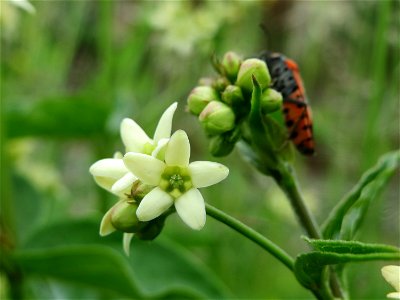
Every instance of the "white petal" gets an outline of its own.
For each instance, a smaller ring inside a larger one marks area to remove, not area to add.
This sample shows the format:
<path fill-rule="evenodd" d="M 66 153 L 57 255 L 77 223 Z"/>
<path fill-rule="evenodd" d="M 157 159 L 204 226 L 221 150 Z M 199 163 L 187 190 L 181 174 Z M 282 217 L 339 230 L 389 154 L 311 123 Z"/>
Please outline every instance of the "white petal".
<path fill-rule="evenodd" d="M 167 210 L 168 208 L 172 206 L 173 202 L 173 198 L 167 193 L 158 187 L 156 187 L 145 196 L 140 203 L 138 208 L 136 212 L 137 216 L 140 221 L 149 221 L 157 217 Z"/>
<path fill-rule="evenodd" d="M 156 158 L 163 161 L 164 160 L 166 147 L 169 141 L 169 138 L 164 138 L 160 140 L 159 140 L 157 144 L 155 149 L 153 151 L 151 155 Z"/>
<path fill-rule="evenodd" d="M 189 165 L 190 151 L 190 145 L 188 137 L 185 131 L 181 130 L 177 130 L 171 137 L 166 149 L 165 160 L 167 165 L 176 166 L 181 166 L 186 167 Z"/>
<path fill-rule="evenodd" d="M 117 180 L 118 179 L 107 177 L 95 176 L 93 177 L 96 183 L 101 187 L 105 189 L 110 192 L 112 192 L 111 189 L 111 188 L 113 185 Z"/>
<path fill-rule="evenodd" d="M 382 274 L 386 281 L 392 285 L 397 292 L 400 292 L 400 266 L 390 265 L 386 266 L 381 269 Z"/>
<path fill-rule="evenodd" d="M 154 136 L 154 142 L 157 143 L 162 139 L 165 138 L 169 138 L 171 135 L 172 121 L 174 113 L 177 107 L 177 102 L 175 102 L 167 108 L 161 117 L 157 126 Z"/>
<path fill-rule="evenodd" d="M 200 192 L 196 188 L 192 188 L 180 197 L 175 200 L 175 207 L 178 214 L 181 218 L 187 225 L 193 229 L 198 230 L 202 229 L 204 225 L 206 220 L 206 216 L 205 205 L 204 200 Z"/>
<path fill-rule="evenodd" d="M 391 299 L 400 299 L 400 292 L 394 292 L 387 294 L 387 297 Z"/>
<path fill-rule="evenodd" d="M 152 141 L 143 130 L 136 122 L 129 118 L 125 118 L 121 123 L 120 130 L 121 138 L 126 148 L 126 152 L 143 152 L 143 147 L 146 143 L 150 143 Z"/>
<path fill-rule="evenodd" d="M 129 256 L 130 254 L 130 244 L 132 239 L 134 235 L 134 233 L 124 233 L 123 236 L 123 249 L 126 255 Z"/>
<path fill-rule="evenodd" d="M 165 164 L 161 161 L 149 155 L 139 153 L 135 153 L 131 152 L 125 155 L 123 160 L 127 168 L 136 176 L 143 182 L 149 185 L 158 185 L 160 181 L 161 175 L 165 168 Z"/>
<path fill-rule="evenodd" d="M 120 179 L 115 182 L 111 188 L 111 190 L 113 193 L 118 194 L 122 192 L 129 192 L 130 189 L 132 185 L 137 179 L 138 178 L 131 173 L 129 172 L 126 174 Z"/>
<path fill-rule="evenodd" d="M 19 7 L 32 14 L 33 14 L 37 11 L 35 9 L 29 1 L 25 0 L 9 0 L 10 2 Z"/>
<path fill-rule="evenodd" d="M 229 169 L 223 165 L 219 163 L 206 161 L 197 161 L 190 163 L 188 168 L 190 173 L 192 182 L 195 188 L 200 188 L 205 187 L 216 184 L 221 181 L 227 177 L 229 173 Z"/>
<path fill-rule="evenodd" d="M 96 162 L 89 168 L 89 171 L 93 176 L 106 177 L 117 179 L 119 179 L 123 176 L 128 172 L 127 168 L 126 168 L 122 159 L 106 158 L 108 159 L 103 159 Z"/>
<path fill-rule="evenodd" d="M 110 234 L 116 230 L 113 226 L 111 222 L 111 213 L 115 205 L 122 201 L 119 201 L 119 202 L 109 209 L 103 217 L 100 226 L 100 232 L 99 232 L 101 236 L 105 236 Z"/>

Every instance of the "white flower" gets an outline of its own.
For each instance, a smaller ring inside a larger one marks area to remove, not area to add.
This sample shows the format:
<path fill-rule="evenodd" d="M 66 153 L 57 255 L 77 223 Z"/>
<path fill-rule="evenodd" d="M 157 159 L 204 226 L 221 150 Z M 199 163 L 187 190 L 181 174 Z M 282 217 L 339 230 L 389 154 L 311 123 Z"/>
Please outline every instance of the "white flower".
<path fill-rule="evenodd" d="M 400 299 L 400 266 L 390 265 L 383 267 L 381 270 L 383 276 L 387 282 L 393 286 L 396 291 L 388 294 L 387 295 L 388 298 L 396 299 Z"/>
<path fill-rule="evenodd" d="M 139 153 L 127 153 L 123 159 L 126 167 L 144 183 L 155 186 L 142 200 L 137 210 L 137 216 L 140 221 L 148 221 L 154 219 L 160 215 L 173 205 L 181 219 L 190 227 L 197 230 L 201 229 L 205 223 L 206 216 L 204 200 L 198 188 L 206 187 L 217 183 L 226 178 L 229 172 L 228 168 L 221 164 L 213 162 L 203 161 L 193 162 L 189 164 L 190 152 L 190 144 L 186 133 L 181 130 L 177 130 L 172 136 L 166 148 L 165 155 L 165 162 L 159 160 L 152 156 Z"/>
<path fill-rule="evenodd" d="M 132 119 L 126 118 L 121 122 L 120 131 L 121 137 L 127 152 L 134 152 L 150 154 L 158 158 L 162 159 L 165 151 L 165 147 L 171 134 L 172 122 L 174 113 L 177 107 L 176 101 L 166 109 L 159 121 L 153 139 L 149 138 L 142 128 Z M 122 154 L 117 153 L 114 157 L 100 160 L 93 164 L 89 170 L 97 184 L 103 188 L 121 197 L 130 192 L 130 188 L 137 179 L 125 166 L 122 160 Z"/>

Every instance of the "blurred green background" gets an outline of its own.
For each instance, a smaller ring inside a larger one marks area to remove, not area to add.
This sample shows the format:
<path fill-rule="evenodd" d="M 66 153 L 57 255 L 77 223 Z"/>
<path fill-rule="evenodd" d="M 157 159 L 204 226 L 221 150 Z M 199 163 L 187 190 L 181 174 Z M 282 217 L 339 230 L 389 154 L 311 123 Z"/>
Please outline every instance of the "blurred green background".
<path fill-rule="evenodd" d="M 248 57 L 254 56 L 264 49 L 280 52 L 298 62 L 313 112 L 317 155 L 308 159 L 296 154 L 295 166 L 308 205 L 321 224 L 334 205 L 354 185 L 365 170 L 373 165 L 384 152 L 399 148 L 400 44 L 399 1 L 215 1 L 195 0 L 190 1 L 31 1 L 37 12 L 32 14 L 1 1 L 1 222 L 0 243 L 2 254 L 1 299 L 8 299 L 10 294 L 27 299 L 105 299 L 121 297 L 127 284 L 115 289 L 112 281 L 100 276 L 93 281 L 84 275 L 86 263 L 71 259 L 73 268 L 61 276 L 52 268 L 57 260 L 57 247 L 85 244 L 89 253 L 108 244 L 117 245 L 109 252 L 92 256 L 93 264 L 108 267 L 102 256 L 128 262 L 123 256 L 119 234 L 101 240 L 97 237 L 101 216 L 117 199 L 96 186 L 88 171 L 89 166 L 98 159 L 109 157 L 123 146 L 119 136 L 119 122 L 125 117 L 133 118 L 151 135 L 162 112 L 174 101 L 179 102 L 172 129 L 186 129 L 192 145 L 192 160 L 216 160 L 230 167 L 230 176 L 220 184 L 202 191 L 206 201 L 243 221 L 276 242 L 294 256 L 308 248 L 299 237 L 302 232 L 284 196 L 271 179 L 261 175 L 244 163 L 236 151 L 226 158 L 214 159 L 207 152 L 207 141 L 196 118 L 184 112 L 186 97 L 201 77 L 214 75 L 209 58 L 214 53 L 221 57 L 229 49 Z M 312 295 L 303 289 L 288 270 L 257 246 L 210 218 L 202 232 L 191 231 L 174 215 L 168 219 L 161 236 L 153 243 L 143 243 L 133 238 L 132 247 L 139 254 L 131 259 L 138 290 L 149 290 L 131 298 L 220 297 L 258 299 L 309 299 Z M 386 243 L 399 246 L 399 174 L 395 175 L 387 190 L 371 206 L 358 240 L 365 242 Z M 392 289 L 379 274 L 384 263 L 351 264 L 348 271 L 352 297 L 356 299 L 382 299 Z M 23 254 L 21 260 L 36 257 L 37 265 L 30 263 L 29 268 L 21 270 L 10 261 L 14 252 L 39 249 L 43 258 Z M 260 30 L 259 23 L 265 24 L 266 32 Z M 190 271 L 190 265 L 201 273 Z"/>

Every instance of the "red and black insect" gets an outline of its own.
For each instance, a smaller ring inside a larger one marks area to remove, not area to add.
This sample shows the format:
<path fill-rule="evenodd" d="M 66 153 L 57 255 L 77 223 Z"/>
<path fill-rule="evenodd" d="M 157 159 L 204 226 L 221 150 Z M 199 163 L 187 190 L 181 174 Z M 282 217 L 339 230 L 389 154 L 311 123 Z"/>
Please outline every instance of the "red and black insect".
<path fill-rule="evenodd" d="M 285 118 L 285 122 L 289 133 L 289 137 L 293 142 L 301 153 L 305 155 L 313 155 L 315 148 L 315 143 L 313 137 L 313 131 L 311 110 L 307 102 L 304 88 L 297 64 L 292 60 L 279 53 L 265 51 L 260 54 L 259 58 L 266 62 L 272 78 L 272 88 L 280 92 L 283 97 L 283 111 Z"/>

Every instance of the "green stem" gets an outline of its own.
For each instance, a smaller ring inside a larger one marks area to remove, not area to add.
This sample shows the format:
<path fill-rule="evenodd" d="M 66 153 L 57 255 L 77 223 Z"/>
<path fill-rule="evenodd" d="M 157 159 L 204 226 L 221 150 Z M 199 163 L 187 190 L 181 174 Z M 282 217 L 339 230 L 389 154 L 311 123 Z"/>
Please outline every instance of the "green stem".
<path fill-rule="evenodd" d="M 306 206 L 297 181 L 293 173 L 294 172 L 287 167 L 280 170 L 279 177 L 274 177 L 278 184 L 287 196 L 301 224 L 307 233 L 309 237 L 316 239 L 321 239 L 322 235 L 318 225 L 315 219 L 311 213 Z M 339 281 L 333 269 L 331 269 L 330 284 L 333 293 L 336 297 L 343 298 L 343 293 L 342 293 Z M 329 292 L 325 290 L 325 294 L 329 294 Z"/>
<path fill-rule="evenodd" d="M 302 226 L 303 226 L 309 237 L 316 239 L 321 239 L 322 237 L 320 230 L 314 218 L 306 206 L 298 185 L 298 183 L 293 174 L 288 168 L 284 168 L 279 177 L 274 179 L 278 182 L 277 183 L 287 196 Z"/>
<path fill-rule="evenodd" d="M 282 249 L 271 241 L 253 229 L 246 225 L 240 221 L 218 209 L 206 203 L 206 211 L 208 215 L 219 221 L 223 223 L 257 244 L 267 251 L 285 265 L 289 270 L 294 271 L 294 262 L 293 258 Z"/>

